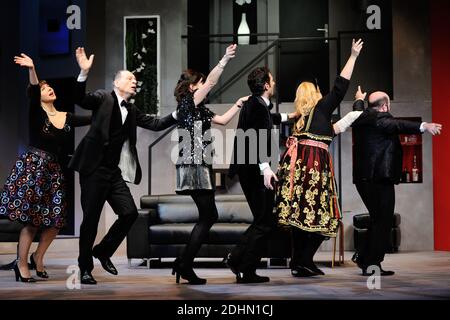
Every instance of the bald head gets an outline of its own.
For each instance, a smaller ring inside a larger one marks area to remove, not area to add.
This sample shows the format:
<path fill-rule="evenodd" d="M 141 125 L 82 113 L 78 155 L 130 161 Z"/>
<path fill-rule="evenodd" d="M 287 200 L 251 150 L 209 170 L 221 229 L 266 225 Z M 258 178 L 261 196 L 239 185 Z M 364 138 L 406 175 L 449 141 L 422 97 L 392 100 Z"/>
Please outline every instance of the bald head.
<path fill-rule="evenodd" d="M 384 92 L 380 91 L 376 91 L 376 92 L 371 93 L 368 98 L 370 108 L 373 108 L 381 112 L 388 112 L 390 109 L 390 99 L 388 95 Z"/>

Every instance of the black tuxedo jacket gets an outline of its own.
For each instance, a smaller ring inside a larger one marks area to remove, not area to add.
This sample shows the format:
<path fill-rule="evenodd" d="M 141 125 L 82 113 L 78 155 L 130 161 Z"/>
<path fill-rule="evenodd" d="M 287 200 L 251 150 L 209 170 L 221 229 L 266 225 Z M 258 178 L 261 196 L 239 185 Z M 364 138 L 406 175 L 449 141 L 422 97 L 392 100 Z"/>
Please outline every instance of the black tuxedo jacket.
<path fill-rule="evenodd" d="M 370 108 L 364 109 L 364 101 L 358 100 L 353 104 L 353 109 L 359 111 L 363 111 L 359 118 L 352 124 L 353 130 L 354 143 L 353 182 L 356 183 L 365 181 L 376 182 L 387 182 L 397 184 L 400 182 L 402 167 L 402 149 L 399 137 L 399 134 L 414 134 L 421 133 L 420 128 L 421 123 L 411 121 L 396 119 L 388 112 L 379 112 Z"/>
<path fill-rule="evenodd" d="M 98 90 L 92 93 L 86 94 L 85 90 L 86 86 L 86 82 L 77 82 L 77 91 L 75 97 L 76 104 L 85 109 L 92 110 L 92 121 L 90 129 L 78 146 L 69 164 L 69 167 L 85 175 L 91 174 L 101 164 L 104 154 L 104 149 L 109 143 L 109 137 L 111 117 L 114 105 L 119 103 L 114 92 L 110 92 L 103 90 Z M 129 137 L 130 151 L 135 160 L 136 164 L 135 184 L 139 184 L 142 177 L 142 173 L 139 161 L 136 147 L 137 131 L 137 126 L 155 131 L 161 131 L 177 123 L 172 114 L 160 119 L 141 112 L 134 104 L 130 104 L 128 110 L 127 118 L 129 122 Z"/>
<path fill-rule="evenodd" d="M 260 159 L 260 143 L 267 143 L 267 150 L 271 153 L 271 143 L 272 139 L 271 132 L 272 126 L 281 124 L 281 117 L 280 113 L 270 113 L 270 108 L 260 96 L 253 95 L 245 102 L 240 112 L 237 129 L 240 129 L 246 132 L 250 129 L 254 129 L 256 133 L 256 149 L 254 146 L 250 146 L 250 139 L 246 139 L 245 144 L 245 149 L 240 151 L 244 151 L 245 155 L 238 155 L 238 139 L 236 134 L 234 141 L 234 148 L 229 171 L 229 175 L 231 178 L 237 173 L 240 166 L 243 165 L 247 166 L 259 173 L 258 163 L 267 162 Z M 256 163 L 250 154 L 250 150 L 257 150 Z M 267 130 L 267 136 L 261 136 L 259 129 Z M 244 159 L 243 163 L 237 164 L 239 158 Z"/>

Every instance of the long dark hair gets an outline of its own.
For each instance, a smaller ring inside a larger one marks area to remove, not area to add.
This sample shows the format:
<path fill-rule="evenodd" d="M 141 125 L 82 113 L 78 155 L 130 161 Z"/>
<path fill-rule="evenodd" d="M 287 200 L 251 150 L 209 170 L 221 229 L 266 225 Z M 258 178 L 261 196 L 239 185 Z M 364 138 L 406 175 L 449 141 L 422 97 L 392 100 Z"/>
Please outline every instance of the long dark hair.
<path fill-rule="evenodd" d="M 192 69 L 186 69 L 181 75 L 176 87 L 174 91 L 174 95 L 176 98 L 177 102 L 180 102 L 184 95 L 185 96 L 189 92 L 191 84 L 195 85 L 196 84 L 203 79 L 206 79 L 204 75 L 200 72 L 196 71 Z"/>

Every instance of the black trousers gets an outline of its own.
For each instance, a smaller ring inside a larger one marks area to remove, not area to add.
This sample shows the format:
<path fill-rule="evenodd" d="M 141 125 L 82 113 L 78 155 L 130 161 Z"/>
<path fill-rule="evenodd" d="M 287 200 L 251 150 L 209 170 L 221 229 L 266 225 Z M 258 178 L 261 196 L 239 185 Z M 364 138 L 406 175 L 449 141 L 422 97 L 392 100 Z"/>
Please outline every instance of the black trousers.
<path fill-rule="evenodd" d="M 78 262 L 81 271 L 92 271 L 93 267 L 93 252 L 96 256 L 111 257 L 126 236 L 129 230 L 138 216 L 137 209 L 129 189 L 122 177 L 120 168 L 112 169 L 104 167 L 100 167 L 89 175 L 80 175 L 81 197 L 81 202 L 83 213 L 83 220 L 80 227 L 79 250 Z M 96 238 L 99 220 L 105 201 L 109 203 L 118 218 L 98 245 L 93 250 L 93 246 Z"/>
<path fill-rule="evenodd" d="M 368 231 L 367 243 L 359 254 L 361 260 L 365 266 L 378 265 L 384 260 L 385 251 L 389 244 L 391 231 L 393 223 L 394 210 L 395 206 L 395 192 L 394 185 L 390 183 L 360 182 L 356 184 L 357 190 L 370 214 L 370 225 Z"/>
<path fill-rule="evenodd" d="M 265 188 L 264 183 L 263 175 L 261 175 L 257 166 L 250 166 L 252 167 L 243 166 L 238 171 L 239 180 L 250 209 L 254 218 L 253 222 L 248 228 L 238 243 L 231 252 L 233 261 L 241 272 L 246 273 L 251 273 L 255 271 L 263 255 L 267 250 L 267 241 L 270 235 L 276 229 L 276 218 L 273 212 L 275 191 Z"/>
<path fill-rule="evenodd" d="M 209 231 L 218 218 L 218 213 L 215 202 L 214 191 L 204 191 L 200 190 L 198 191 L 194 191 L 190 194 L 198 209 L 199 215 L 199 220 L 195 225 L 191 233 L 190 238 L 181 256 L 181 262 L 183 266 L 192 267 L 193 261 L 202 245 L 208 237 Z"/>

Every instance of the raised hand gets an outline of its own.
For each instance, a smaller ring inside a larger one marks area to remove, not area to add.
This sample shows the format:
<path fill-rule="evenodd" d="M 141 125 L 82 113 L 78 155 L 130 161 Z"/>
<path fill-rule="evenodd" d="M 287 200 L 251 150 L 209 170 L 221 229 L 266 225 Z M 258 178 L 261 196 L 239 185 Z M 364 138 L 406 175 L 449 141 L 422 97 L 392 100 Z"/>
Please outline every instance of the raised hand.
<path fill-rule="evenodd" d="M 20 56 L 15 56 L 14 58 L 14 62 L 19 65 L 23 67 L 26 67 L 31 69 L 34 68 L 34 64 L 32 59 L 28 56 L 23 53 L 22 52 Z"/>
<path fill-rule="evenodd" d="M 355 100 L 364 100 L 367 94 L 367 92 L 362 92 L 360 85 L 359 87 L 358 85 L 358 89 L 356 93 L 355 94 Z"/>
<path fill-rule="evenodd" d="M 232 44 L 226 48 L 226 52 L 224 57 L 228 58 L 226 59 L 228 60 L 234 58 L 236 56 L 236 52 L 237 46 L 236 44 Z"/>
<path fill-rule="evenodd" d="M 359 39 L 359 40 L 355 42 L 355 39 L 352 40 L 351 56 L 352 56 L 356 58 L 358 57 L 363 47 L 363 43 L 365 43 L 361 40 L 363 39 Z"/>
<path fill-rule="evenodd" d="M 85 71 L 89 71 L 92 66 L 94 58 L 94 54 L 90 55 L 89 60 L 87 57 L 85 51 L 83 47 L 78 47 L 76 50 L 76 58 L 79 66 L 81 70 Z"/>
<path fill-rule="evenodd" d="M 442 126 L 441 124 L 433 123 L 425 123 L 424 126 L 425 130 L 432 134 L 433 135 L 439 135 L 441 132 Z"/>

